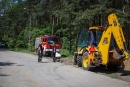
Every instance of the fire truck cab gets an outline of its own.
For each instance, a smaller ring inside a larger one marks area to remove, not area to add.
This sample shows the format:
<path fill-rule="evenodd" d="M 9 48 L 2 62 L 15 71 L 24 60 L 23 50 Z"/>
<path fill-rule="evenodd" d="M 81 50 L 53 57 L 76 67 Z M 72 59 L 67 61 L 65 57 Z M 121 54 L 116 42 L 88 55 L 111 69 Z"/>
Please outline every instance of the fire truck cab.
<path fill-rule="evenodd" d="M 54 42 L 56 47 L 56 51 L 59 52 L 60 51 L 62 46 L 62 42 L 60 38 L 58 36 L 52 35 L 51 36 L 47 35 L 42 35 L 44 36 L 38 37 L 35 39 L 35 49 L 37 54 L 37 50 L 40 43 L 41 44 L 43 49 L 43 56 L 50 55 L 51 55 L 53 48 L 54 47 L 53 42 Z"/>

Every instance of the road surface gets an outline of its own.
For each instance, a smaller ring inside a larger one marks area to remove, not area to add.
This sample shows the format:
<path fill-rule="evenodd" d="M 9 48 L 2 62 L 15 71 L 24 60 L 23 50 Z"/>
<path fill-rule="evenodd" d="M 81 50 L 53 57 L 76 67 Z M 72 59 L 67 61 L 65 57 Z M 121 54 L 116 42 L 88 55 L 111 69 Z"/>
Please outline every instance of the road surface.
<path fill-rule="evenodd" d="M 62 63 L 55 62 L 57 63 L 52 62 L 52 60 L 45 58 L 44 57 L 42 63 L 38 63 L 37 61 L 37 57 L 38 56 L 25 53 L 22 53 L 4 50 L 0 50 L 0 87 L 130 87 L 130 83 L 128 82 L 123 81 L 115 79 L 102 75 L 97 74 L 92 72 L 86 71 L 80 68 L 77 68 L 70 65 L 65 65 Z"/>

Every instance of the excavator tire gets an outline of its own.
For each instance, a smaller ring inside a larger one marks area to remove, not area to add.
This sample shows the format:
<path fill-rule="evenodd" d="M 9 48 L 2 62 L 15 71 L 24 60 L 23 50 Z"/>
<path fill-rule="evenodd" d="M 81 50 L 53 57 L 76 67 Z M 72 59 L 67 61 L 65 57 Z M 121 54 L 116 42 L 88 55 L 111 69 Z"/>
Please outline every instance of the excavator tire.
<path fill-rule="evenodd" d="M 77 56 L 77 65 L 80 67 L 82 67 L 82 56 Z"/>
<path fill-rule="evenodd" d="M 75 52 L 73 58 L 73 65 L 77 65 L 77 52 Z"/>
<path fill-rule="evenodd" d="M 88 72 L 91 68 L 90 65 L 90 61 L 88 56 L 88 52 L 86 52 L 83 54 L 82 61 L 82 66 L 84 70 L 88 70 Z"/>

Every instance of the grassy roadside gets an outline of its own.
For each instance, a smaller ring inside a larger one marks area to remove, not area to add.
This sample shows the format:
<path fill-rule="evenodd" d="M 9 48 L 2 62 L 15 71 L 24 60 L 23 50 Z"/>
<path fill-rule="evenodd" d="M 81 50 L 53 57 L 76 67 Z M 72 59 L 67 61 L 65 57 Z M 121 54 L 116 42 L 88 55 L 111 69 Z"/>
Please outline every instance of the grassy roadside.
<path fill-rule="evenodd" d="M 28 50 L 29 49 L 25 49 L 19 48 L 21 49 L 18 48 L 14 48 L 16 49 L 9 49 L 9 50 L 17 52 L 21 52 L 26 53 L 34 54 L 36 53 Z"/>
<path fill-rule="evenodd" d="M 60 53 L 63 58 L 72 59 L 73 58 L 73 54 L 68 51 L 69 50 L 63 49 L 60 51 Z M 29 51 L 28 49 L 16 48 L 14 49 L 9 49 L 9 50 L 18 52 L 22 52 L 26 53 L 35 54 L 35 51 Z"/>

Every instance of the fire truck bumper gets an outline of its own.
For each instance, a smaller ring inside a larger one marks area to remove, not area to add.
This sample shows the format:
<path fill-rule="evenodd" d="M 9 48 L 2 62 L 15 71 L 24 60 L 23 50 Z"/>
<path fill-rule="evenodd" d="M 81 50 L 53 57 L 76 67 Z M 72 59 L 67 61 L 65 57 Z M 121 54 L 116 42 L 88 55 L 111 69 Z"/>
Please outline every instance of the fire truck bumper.
<path fill-rule="evenodd" d="M 48 52 L 52 52 L 52 49 L 47 49 L 44 51 Z M 58 52 L 62 49 L 56 49 L 57 53 Z"/>

